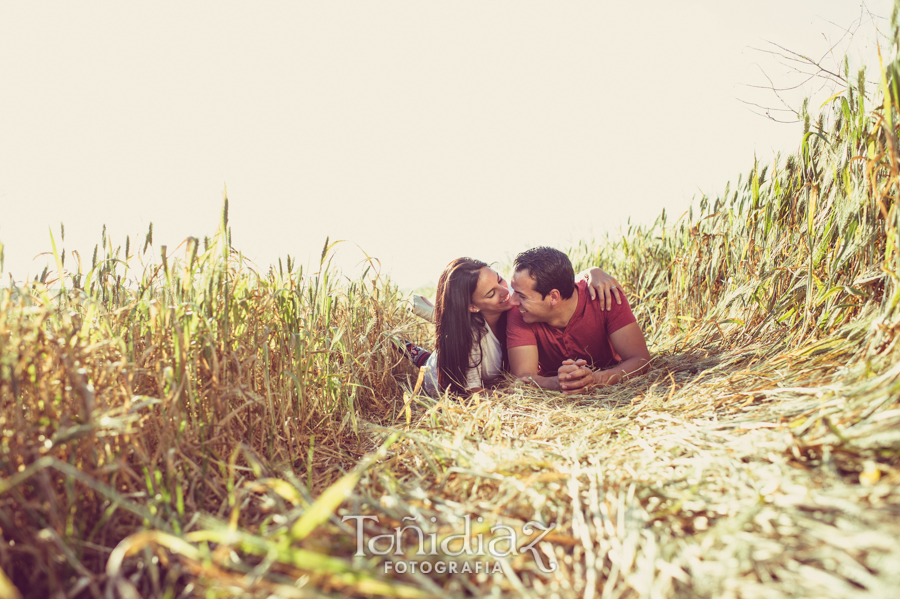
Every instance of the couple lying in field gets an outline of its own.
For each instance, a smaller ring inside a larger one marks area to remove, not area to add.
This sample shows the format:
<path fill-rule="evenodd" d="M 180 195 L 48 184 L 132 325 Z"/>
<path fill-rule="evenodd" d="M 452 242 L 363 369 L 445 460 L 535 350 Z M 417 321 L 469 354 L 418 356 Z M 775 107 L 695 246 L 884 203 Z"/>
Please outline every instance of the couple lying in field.
<path fill-rule="evenodd" d="M 499 382 L 505 370 L 521 380 L 564 393 L 581 393 L 594 386 L 614 384 L 626 376 L 642 373 L 650 359 L 643 334 L 617 282 L 597 267 L 579 274 L 577 281 L 569 258 L 561 251 L 539 246 L 516 256 L 510 287 L 496 271 L 483 262 L 468 258 L 460 258 L 450 263 L 439 278 L 433 317 L 436 327 L 436 347 L 433 353 L 406 342 L 406 352 L 417 366 L 425 367 L 424 388 L 429 395 L 437 395 L 446 390 L 463 394 L 485 389 Z"/>

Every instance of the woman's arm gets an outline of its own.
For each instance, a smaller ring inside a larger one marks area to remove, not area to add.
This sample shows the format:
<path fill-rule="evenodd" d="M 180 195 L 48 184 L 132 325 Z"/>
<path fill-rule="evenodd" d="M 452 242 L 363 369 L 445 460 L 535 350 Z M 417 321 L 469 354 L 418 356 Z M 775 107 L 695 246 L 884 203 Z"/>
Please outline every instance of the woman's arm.
<path fill-rule="evenodd" d="M 617 304 L 621 304 L 621 286 L 617 280 L 597 267 L 592 267 L 581 272 L 576 275 L 576 281 L 581 280 L 587 280 L 589 293 L 592 300 L 599 299 L 601 310 L 610 310 L 612 307 L 612 297 L 615 296 Z"/>

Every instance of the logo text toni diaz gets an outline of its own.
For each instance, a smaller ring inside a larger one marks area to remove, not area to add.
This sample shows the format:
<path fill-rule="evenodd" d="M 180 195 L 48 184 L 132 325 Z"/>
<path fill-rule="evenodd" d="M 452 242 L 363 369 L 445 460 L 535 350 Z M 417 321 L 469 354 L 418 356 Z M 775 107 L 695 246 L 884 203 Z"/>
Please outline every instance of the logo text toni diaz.
<path fill-rule="evenodd" d="M 344 515 L 342 521 L 355 521 L 356 556 L 409 556 L 408 551 L 414 549 L 416 557 L 482 557 L 505 558 L 511 556 L 530 553 L 539 569 L 546 573 L 555 572 L 559 566 L 552 558 L 545 563 L 547 556 L 538 551 L 537 544 L 556 527 L 555 523 L 548 525 L 533 521 L 527 522 L 521 528 L 525 543 L 519 543 L 519 534 L 513 527 L 503 524 L 496 524 L 489 529 L 490 535 L 487 540 L 483 532 L 472 534 L 472 519 L 469 514 L 464 517 L 463 530 L 455 534 L 446 535 L 439 541 L 437 532 L 427 532 L 419 524 L 421 516 L 406 516 L 401 521 L 410 523 L 393 528 L 393 532 L 365 538 L 363 526 L 366 521 L 380 522 L 379 517 L 374 515 Z M 482 524 L 484 518 L 478 517 L 475 521 Z M 437 519 L 431 518 L 433 524 Z"/>

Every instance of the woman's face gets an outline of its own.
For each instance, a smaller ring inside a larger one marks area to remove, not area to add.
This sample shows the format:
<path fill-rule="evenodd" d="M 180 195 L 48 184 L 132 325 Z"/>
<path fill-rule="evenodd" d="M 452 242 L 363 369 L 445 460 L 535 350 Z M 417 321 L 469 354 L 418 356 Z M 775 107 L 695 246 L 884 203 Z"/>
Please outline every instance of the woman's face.
<path fill-rule="evenodd" d="M 480 269 L 478 282 L 475 290 L 472 295 L 472 299 L 469 309 L 473 311 L 479 311 L 483 313 L 501 313 L 509 310 L 512 306 L 509 301 L 510 293 L 507 283 L 498 273 L 489 267 L 485 266 Z"/>

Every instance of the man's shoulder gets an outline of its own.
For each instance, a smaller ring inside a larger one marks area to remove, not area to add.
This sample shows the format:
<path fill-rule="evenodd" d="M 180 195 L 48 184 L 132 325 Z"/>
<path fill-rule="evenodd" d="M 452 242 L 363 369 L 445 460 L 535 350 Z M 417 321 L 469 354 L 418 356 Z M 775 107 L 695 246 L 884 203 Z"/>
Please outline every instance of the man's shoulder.
<path fill-rule="evenodd" d="M 581 321 L 586 324 L 597 317 L 603 318 L 604 312 L 600 307 L 599 301 L 591 299 L 587 281 L 579 281 L 576 286 L 578 294 L 578 305 L 576 309 L 580 312 L 582 316 Z M 584 317 L 588 317 L 586 320 Z"/>
<path fill-rule="evenodd" d="M 542 323 L 526 323 L 521 313 L 516 308 L 512 308 L 508 313 L 506 327 L 508 336 L 512 332 L 526 331 L 531 332 L 535 330 L 536 326 Z"/>
<path fill-rule="evenodd" d="M 613 299 L 611 307 L 607 310 L 602 309 L 599 301 L 590 299 L 585 290 L 586 303 L 581 321 L 583 327 L 602 327 L 605 333 L 610 334 L 625 325 L 636 320 L 628 300 L 620 288 L 619 292 L 621 304 Z"/>
<path fill-rule="evenodd" d="M 514 327 L 520 328 L 529 326 L 524 320 L 520 312 L 514 307 L 507 311 L 507 326 L 506 324 L 508 330 Z"/>
<path fill-rule="evenodd" d="M 506 338 L 508 347 L 514 347 L 532 345 L 537 345 L 537 340 L 534 325 L 525 322 L 520 312 L 514 308 L 508 312 L 506 328 Z"/>

